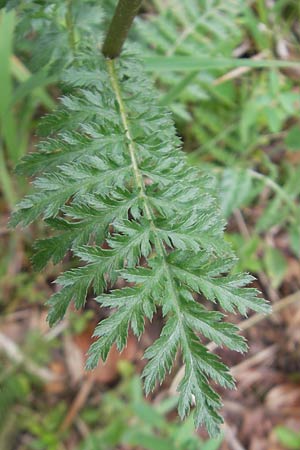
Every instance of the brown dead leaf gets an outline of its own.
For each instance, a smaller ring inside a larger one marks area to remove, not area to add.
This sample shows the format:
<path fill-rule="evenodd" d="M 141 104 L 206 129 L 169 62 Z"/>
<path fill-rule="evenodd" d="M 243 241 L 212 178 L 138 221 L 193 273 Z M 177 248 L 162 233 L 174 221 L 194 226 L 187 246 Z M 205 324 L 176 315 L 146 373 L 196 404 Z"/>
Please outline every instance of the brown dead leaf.
<path fill-rule="evenodd" d="M 101 383 L 111 383 L 118 377 L 118 365 L 121 360 L 134 361 L 137 351 L 137 341 L 133 336 L 129 334 L 127 345 L 123 351 L 119 353 L 115 345 L 112 348 L 105 363 L 100 360 L 96 369 L 92 372 L 83 372 L 87 376 L 92 373 L 95 381 Z M 91 337 L 95 327 L 95 323 L 93 321 L 84 332 L 72 338 L 74 343 L 81 352 L 82 360 L 82 368 L 84 371 L 84 367 L 88 350 L 94 339 Z"/>
<path fill-rule="evenodd" d="M 26 324 L 23 323 L 25 322 L 17 321 L 11 321 L 1 324 L 0 329 L 0 331 L 10 338 L 11 339 L 16 343 L 19 344 L 23 341 L 24 337 L 24 335 L 26 332 Z"/>
<path fill-rule="evenodd" d="M 69 375 L 70 382 L 71 386 L 75 386 L 80 381 L 81 381 L 85 374 L 84 364 L 85 358 L 84 354 L 82 350 L 76 341 L 76 336 L 65 335 L 63 340 L 64 352 Z"/>
<path fill-rule="evenodd" d="M 242 440 L 244 442 L 250 441 L 251 445 L 250 449 L 258 449 L 257 443 L 264 439 L 266 435 L 272 428 L 271 422 L 265 413 L 265 409 L 262 406 L 248 410 L 244 415 L 244 420 L 240 431 Z M 267 449 L 267 447 L 263 446 L 259 450 Z M 255 430 L 255 437 L 253 434 L 253 430 Z M 253 442 L 254 436 L 255 438 L 255 442 Z"/>
<path fill-rule="evenodd" d="M 285 277 L 285 281 L 288 283 L 293 283 L 299 287 L 300 285 L 300 265 L 299 260 L 295 259 L 297 258 L 288 257 L 286 259 L 288 266 Z M 300 151 L 299 154 L 300 156 Z"/>
<path fill-rule="evenodd" d="M 254 436 L 251 441 L 249 448 L 249 450 L 276 450 L 275 448 L 271 447 L 270 448 L 266 439 L 258 438 Z M 281 449 L 276 449 L 279 450 Z"/>
<path fill-rule="evenodd" d="M 267 393 L 265 404 L 267 409 L 271 412 L 276 414 L 278 411 L 278 414 L 282 413 L 286 414 L 291 409 L 300 408 L 300 385 L 298 384 L 287 383 L 279 386 L 274 387 Z"/>
<path fill-rule="evenodd" d="M 56 375 L 57 375 L 62 378 L 57 380 L 51 381 L 45 384 L 45 391 L 51 394 L 57 394 L 62 393 L 65 391 L 66 387 L 65 379 L 66 373 L 66 369 L 63 363 L 59 361 L 52 361 L 49 366 L 49 369 Z"/>
<path fill-rule="evenodd" d="M 290 163 L 295 164 L 295 165 L 300 163 L 300 151 L 287 151 L 285 157 Z"/>

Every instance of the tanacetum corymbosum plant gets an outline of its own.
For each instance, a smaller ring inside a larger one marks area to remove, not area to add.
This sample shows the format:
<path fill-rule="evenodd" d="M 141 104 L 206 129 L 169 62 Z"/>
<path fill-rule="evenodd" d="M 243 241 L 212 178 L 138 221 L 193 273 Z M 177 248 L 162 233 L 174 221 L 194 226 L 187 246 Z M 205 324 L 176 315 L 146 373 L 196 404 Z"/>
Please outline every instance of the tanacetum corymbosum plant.
<path fill-rule="evenodd" d="M 40 142 L 38 152 L 27 155 L 18 167 L 19 173 L 35 176 L 33 193 L 24 198 L 11 219 L 11 225 L 27 225 L 41 216 L 55 232 L 53 236 L 37 243 L 34 264 L 40 271 L 51 258 L 55 264 L 70 250 L 83 264 L 64 273 L 56 281 L 62 288 L 49 299 L 49 322 L 52 326 L 63 317 L 72 300 L 78 309 L 84 306 L 88 291 L 92 289 L 100 306 L 112 308 L 111 316 L 100 322 L 93 335 L 99 338 L 91 345 L 87 368 L 95 367 L 99 359 L 105 360 L 113 343 L 121 351 L 126 344 L 129 328 L 139 338 L 143 332 L 146 318 L 151 321 L 157 308 L 161 308 L 165 321 L 160 337 L 147 349 L 144 356 L 148 361 L 142 374 L 146 393 L 153 390 L 157 382 L 161 383 L 172 367 L 179 349 L 185 366 L 185 374 L 178 387 L 179 397 L 178 409 L 181 417 L 185 417 L 194 405 L 195 425 L 205 424 L 210 434 L 216 434 L 222 421 L 218 413 L 222 401 L 210 385 L 210 381 L 231 389 L 235 383 L 227 368 L 218 357 L 208 351 L 202 342 L 202 336 L 241 353 L 248 347 L 235 326 L 224 321 L 223 313 L 206 309 L 198 300 L 200 294 L 226 311 L 246 314 L 249 309 L 265 313 L 268 309 L 264 300 L 258 297 L 256 289 L 243 287 L 253 280 L 250 275 L 228 275 L 235 259 L 223 239 L 223 223 L 207 177 L 188 165 L 169 113 L 158 104 L 158 99 L 137 58 L 129 49 L 118 55 L 140 1 L 120 0 L 102 51 L 90 48 L 77 56 L 64 75 L 64 82 L 72 92 L 62 98 L 59 110 L 42 120 L 42 133 L 48 133 L 48 139 Z M 119 276 L 129 284 L 121 289 L 112 289 Z"/>

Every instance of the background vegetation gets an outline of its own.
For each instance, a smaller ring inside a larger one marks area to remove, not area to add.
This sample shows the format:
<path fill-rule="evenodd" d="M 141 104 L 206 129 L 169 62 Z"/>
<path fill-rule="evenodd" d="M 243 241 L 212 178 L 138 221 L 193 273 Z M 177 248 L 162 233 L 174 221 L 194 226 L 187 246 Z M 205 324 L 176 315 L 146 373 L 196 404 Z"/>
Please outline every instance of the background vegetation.
<path fill-rule="evenodd" d="M 49 331 L 47 326 L 45 302 L 55 288 L 52 282 L 63 267 L 50 265 L 42 273 L 33 271 L 31 264 L 33 239 L 47 236 L 41 224 L 13 232 L 6 227 L 11 210 L 28 189 L 22 176 L 13 172 L 16 162 L 37 144 L 36 127 L 42 116 L 52 109 L 63 90 L 57 75 L 71 57 L 69 2 L 11 1 L 9 11 L 0 11 L 0 207 L 1 211 L 0 302 L 1 313 L 0 332 L 0 449 L 132 449 L 196 449 L 209 450 L 221 448 L 278 449 L 300 448 L 299 322 L 300 256 L 299 196 L 300 192 L 300 92 L 299 87 L 300 67 L 296 63 L 300 54 L 300 7 L 298 1 L 176 0 L 146 1 L 129 37 L 144 56 L 145 64 L 161 93 L 160 101 L 171 109 L 191 165 L 212 173 L 223 216 L 228 222 L 226 237 L 239 256 L 238 269 L 252 272 L 257 278 L 256 285 L 274 305 L 275 314 L 263 322 L 251 322 L 245 334 L 249 340 L 250 350 L 246 361 L 228 351 L 217 350 L 232 368 L 238 382 L 238 391 L 223 393 L 226 424 L 223 436 L 218 440 L 208 440 L 202 429 L 196 435 L 191 420 L 179 424 L 175 411 L 176 399 L 170 379 L 146 401 L 143 396 L 138 376 L 144 364 L 140 359 L 145 347 L 158 336 L 162 323 L 159 314 L 139 344 L 132 338 L 121 356 L 113 351 L 106 366 L 100 366 L 93 374 L 83 372 L 85 353 L 90 344 L 90 334 L 100 315 L 91 297 L 83 313 L 71 311 L 65 320 Z M 73 34 L 82 41 L 91 33 L 100 43 L 116 1 L 105 2 L 72 0 Z M 68 256 L 63 266 L 70 267 Z"/>

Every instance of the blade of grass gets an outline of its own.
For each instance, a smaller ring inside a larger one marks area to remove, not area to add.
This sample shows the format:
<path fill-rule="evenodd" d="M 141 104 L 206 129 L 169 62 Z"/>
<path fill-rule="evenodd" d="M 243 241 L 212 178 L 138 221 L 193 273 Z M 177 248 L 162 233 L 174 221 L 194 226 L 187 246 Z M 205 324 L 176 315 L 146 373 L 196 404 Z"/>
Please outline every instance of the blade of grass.
<path fill-rule="evenodd" d="M 13 88 L 12 84 L 10 64 L 10 59 L 13 49 L 13 36 L 15 21 L 15 15 L 14 11 L 7 12 L 3 9 L 0 13 L 0 59 L 1 63 L 0 78 L 0 130 L 7 149 L 8 156 L 15 162 L 17 161 L 18 157 L 17 132 L 17 128 L 13 114 L 13 112 L 10 107 L 12 98 L 12 92 Z"/>
<path fill-rule="evenodd" d="M 167 105 L 173 102 L 181 93 L 193 80 L 199 73 L 199 71 L 191 71 L 181 80 L 175 85 L 161 98 L 160 103 L 163 105 Z M 222 83 L 235 78 L 244 74 L 251 70 L 251 67 L 238 67 L 226 73 L 212 82 L 212 85 L 216 86 Z M 257 54 L 250 59 L 254 60 L 259 60 L 263 58 L 263 52 Z"/>
<path fill-rule="evenodd" d="M 160 103 L 162 105 L 167 105 L 171 103 L 177 98 L 180 94 L 191 82 L 198 74 L 200 72 L 196 71 L 192 71 L 186 76 L 177 84 L 175 84 L 173 88 L 172 88 L 161 98 Z"/>
<path fill-rule="evenodd" d="M 183 72 L 194 71 L 200 71 L 200 70 L 217 68 L 222 69 L 226 69 L 241 67 L 264 68 L 291 68 L 300 67 L 300 62 L 296 61 L 270 60 L 241 59 L 231 58 L 215 58 L 207 57 L 171 56 L 173 57 L 159 56 L 147 56 L 143 58 L 146 70 L 159 72 L 172 71 L 179 71 Z"/>
<path fill-rule="evenodd" d="M 18 81 L 22 83 L 26 82 L 30 85 L 34 87 L 32 94 L 34 96 L 39 100 L 39 103 L 49 110 L 53 110 L 57 104 L 55 102 L 42 86 L 44 86 L 47 84 L 53 83 L 56 81 L 55 77 L 48 78 L 48 80 L 43 80 L 45 81 L 44 85 L 41 78 L 34 79 L 36 78 L 31 79 L 31 77 L 35 77 L 15 55 L 11 55 L 11 72 L 14 78 Z"/>
<path fill-rule="evenodd" d="M 44 97 L 45 91 L 41 88 L 58 81 L 58 77 L 54 76 L 49 76 L 45 69 L 38 72 L 33 74 L 32 74 L 19 85 L 15 91 L 12 100 L 12 105 L 18 102 L 28 95 L 32 95 L 40 104 Z M 49 106 L 52 104 L 53 109 L 56 103 L 50 98 Z M 48 103 L 49 99 L 46 99 L 47 103 Z"/>

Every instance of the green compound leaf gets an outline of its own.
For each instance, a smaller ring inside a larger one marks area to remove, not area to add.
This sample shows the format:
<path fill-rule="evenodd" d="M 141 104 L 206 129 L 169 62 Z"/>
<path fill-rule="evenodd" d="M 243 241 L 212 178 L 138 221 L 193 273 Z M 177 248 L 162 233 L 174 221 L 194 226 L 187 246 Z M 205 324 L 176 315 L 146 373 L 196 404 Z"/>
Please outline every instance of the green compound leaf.
<path fill-rule="evenodd" d="M 217 433 L 222 420 L 218 413 L 222 401 L 210 385 L 210 380 L 224 387 L 233 388 L 234 382 L 228 369 L 219 358 L 208 351 L 201 341 L 203 337 L 242 353 L 247 347 L 235 326 L 225 322 L 222 313 L 206 309 L 200 302 L 202 295 L 228 312 L 240 311 L 244 315 L 250 309 L 261 312 L 268 312 L 267 304 L 257 296 L 258 291 L 243 287 L 253 279 L 247 275 L 227 275 L 235 262 L 230 250 L 223 240 L 223 224 L 216 201 L 212 194 L 212 182 L 204 175 L 187 165 L 169 113 L 158 104 L 157 97 L 136 58 L 128 53 L 114 61 L 106 60 L 97 53 L 87 52 L 65 73 L 65 81 L 71 93 L 63 98 L 59 110 L 43 120 L 43 134 L 48 128 L 49 138 L 40 142 L 38 152 L 26 156 L 19 166 L 19 172 L 37 176 L 33 184 L 33 192 L 22 201 L 11 219 L 11 225 L 27 225 L 41 216 L 54 231 L 54 235 L 37 243 L 34 263 L 39 270 L 51 259 L 57 264 L 69 250 L 82 261 L 81 265 L 62 274 L 56 281 L 62 288 L 49 299 L 49 321 L 52 326 L 63 317 L 72 300 L 78 309 L 84 306 L 89 291 L 101 306 L 112 308 L 111 315 L 97 325 L 94 335 L 97 339 L 91 347 L 87 364 L 89 368 L 95 367 L 100 359 L 105 360 L 113 344 L 121 351 L 126 345 L 129 328 L 139 338 L 143 332 L 146 319 L 151 321 L 157 309 L 161 307 L 165 322 L 161 335 L 146 351 L 144 356 L 148 361 L 143 373 L 146 393 L 152 391 L 172 369 L 176 355 L 180 350 L 185 366 L 185 374 L 179 386 L 179 415 L 184 418 L 193 406 L 196 426 L 204 423 L 211 435 Z M 117 277 L 121 277 L 129 284 L 121 289 L 112 289 Z"/>

